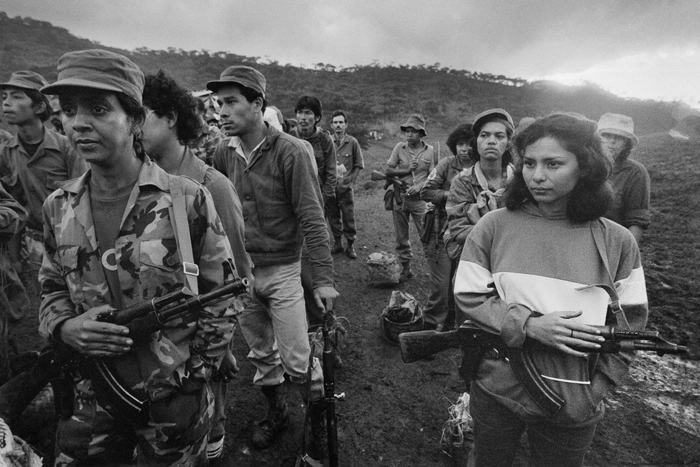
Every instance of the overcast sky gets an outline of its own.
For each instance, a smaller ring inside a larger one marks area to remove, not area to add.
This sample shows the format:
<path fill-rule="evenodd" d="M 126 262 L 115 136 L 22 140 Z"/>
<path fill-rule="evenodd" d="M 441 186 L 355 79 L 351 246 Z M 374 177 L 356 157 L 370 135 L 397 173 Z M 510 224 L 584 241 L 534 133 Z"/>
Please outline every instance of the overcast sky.
<path fill-rule="evenodd" d="M 700 0 L 306 0 L 0 0 L 0 10 L 11 16 L 28 16 L 64 27 L 77 36 L 97 41 L 104 45 L 131 50 L 143 46 L 153 49 L 179 48 L 190 50 L 224 51 L 310 67 L 320 62 L 337 66 L 365 65 L 377 61 L 381 64 L 432 64 L 531 80 L 552 79 L 569 85 L 590 81 L 617 95 L 662 100 L 681 100 L 700 109 Z"/>

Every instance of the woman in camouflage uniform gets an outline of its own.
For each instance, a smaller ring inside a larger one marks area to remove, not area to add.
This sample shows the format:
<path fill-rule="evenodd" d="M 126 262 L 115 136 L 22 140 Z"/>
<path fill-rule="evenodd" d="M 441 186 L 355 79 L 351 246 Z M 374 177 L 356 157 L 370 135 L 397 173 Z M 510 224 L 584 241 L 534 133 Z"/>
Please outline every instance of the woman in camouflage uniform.
<path fill-rule="evenodd" d="M 71 371 L 72 415 L 58 421 L 56 465 L 98 465 L 133 462 L 135 452 L 140 465 L 207 465 L 206 445 L 214 402 L 208 382 L 223 356 L 232 334 L 230 299 L 199 310 L 194 320 L 181 320 L 139 341 L 132 340 L 126 327 L 96 320 L 105 311 L 123 308 L 190 285 L 204 293 L 223 284 L 226 270 L 232 271 L 232 253 L 209 193 L 190 179 L 169 176 L 141 151 L 137 139 L 146 114 L 141 104 L 145 76 L 128 58 L 101 49 L 66 53 L 58 62 L 58 82 L 41 89 L 46 94 L 58 94 L 63 112 L 63 124 L 72 147 L 91 165 L 87 173 L 51 194 L 44 206 L 46 256 L 40 272 L 43 299 L 40 311 L 40 331 L 57 345 L 66 347 L 76 354 L 105 359 L 128 392 L 146 401 L 146 407 L 137 416 L 127 417 L 82 367 Z M 186 244 L 191 243 L 192 261 L 199 266 L 198 280 L 185 279 L 184 268 Z M 173 224 L 174 205 L 181 199 L 184 203 L 185 227 L 178 228 Z M 187 231 L 191 241 L 182 238 Z"/>

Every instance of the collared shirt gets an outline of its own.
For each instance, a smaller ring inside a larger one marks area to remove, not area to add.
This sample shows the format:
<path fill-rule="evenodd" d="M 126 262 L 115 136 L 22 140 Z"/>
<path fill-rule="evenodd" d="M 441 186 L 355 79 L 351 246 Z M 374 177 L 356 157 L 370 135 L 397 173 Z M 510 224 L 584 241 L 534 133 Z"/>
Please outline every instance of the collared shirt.
<path fill-rule="evenodd" d="M 25 209 L 28 213 L 27 226 L 36 230 L 42 230 L 42 206 L 48 195 L 58 188 L 60 182 L 75 178 L 85 173 L 87 166 L 86 162 L 76 154 L 70 146 L 66 137 L 46 128 L 43 141 L 32 158 L 28 155 L 22 146 L 17 135 L 13 137 L 0 147 L 0 180 L 11 196 L 17 200 Z"/>
<path fill-rule="evenodd" d="M 335 195 L 335 190 L 337 185 L 336 170 L 337 160 L 335 147 L 332 137 L 325 131 L 320 128 L 316 127 L 315 132 L 308 136 L 302 136 L 297 126 L 289 132 L 293 137 L 308 141 L 312 145 L 318 171 L 318 179 L 323 197 L 326 199 Z"/>
<path fill-rule="evenodd" d="M 263 145 L 264 139 L 252 150 L 248 156 L 246 155 L 242 146 L 242 142 L 238 136 L 231 136 L 228 143 L 228 147 L 232 148 L 238 156 L 242 157 L 244 161 L 248 164 L 250 160 L 252 160 L 257 150 Z"/>
<path fill-rule="evenodd" d="M 434 150 L 433 146 L 421 141 L 421 146 L 417 149 L 413 149 L 405 142 L 401 142 L 396 145 L 386 165 L 391 168 L 405 169 L 409 168 L 412 160 L 418 160 L 418 165 L 414 172 L 399 178 L 410 185 L 416 185 L 420 191 L 434 165 Z M 420 196 L 417 193 L 415 197 Z"/>
<path fill-rule="evenodd" d="M 170 179 L 177 178 L 181 183 L 190 233 L 194 260 L 199 265 L 199 293 L 206 293 L 223 284 L 226 272 L 223 266 L 231 261 L 232 253 L 208 191 L 195 182 L 185 177 L 170 176 L 148 158 L 143 164 L 121 220 L 119 235 L 115 242 L 115 255 L 124 306 L 130 306 L 182 288 L 186 284 L 172 221 L 173 198 L 170 193 Z M 43 300 L 39 310 L 40 331 L 44 337 L 53 337 L 58 324 L 100 305 L 110 304 L 110 295 L 96 238 L 88 190 L 92 171 L 88 171 L 85 175 L 64 185 L 49 196 L 44 206 L 44 230 L 46 255 L 39 273 Z M 134 345 L 134 349 L 123 356 L 110 359 L 123 384 L 134 390 L 145 390 L 152 400 L 160 399 L 176 391 L 188 375 L 187 362 L 190 368 L 201 368 L 196 377 L 208 377 L 219 364 L 232 337 L 233 327 L 231 320 L 234 311 L 228 306 L 237 300 L 227 299 L 199 310 L 196 321 L 188 323 L 178 320 Z"/>
<path fill-rule="evenodd" d="M 355 169 L 364 169 L 364 162 L 361 148 L 357 139 L 345 133 L 339 141 L 334 135 L 333 139 L 336 149 L 336 155 L 338 167 L 343 166 L 346 174 Z M 338 175 L 338 184 L 339 192 L 341 192 L 343 187 L 349 187 L 344 177 Z"/>

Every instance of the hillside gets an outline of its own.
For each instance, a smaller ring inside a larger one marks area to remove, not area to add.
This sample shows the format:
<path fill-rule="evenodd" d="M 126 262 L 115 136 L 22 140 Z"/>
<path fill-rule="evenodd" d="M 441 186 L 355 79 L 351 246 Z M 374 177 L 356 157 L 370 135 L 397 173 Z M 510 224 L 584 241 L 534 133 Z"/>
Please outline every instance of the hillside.
<path fill-rule="evenodd" d="M 11 18 L 0 11 L 0 79 L 5 80 L 14 70 L 29 69 L 39 72 L 51 81 L 56 79 L 55 67 L 58 59 L 64 52 L 89 48 L 103 48 L 127 55 L 148 74 L 163 69 L 185 86 L 194 90 L 203 89 L 207 81 L 216 78 L 225 67 L 237 64 L 253 65 L 264 73 L 268 80 L 268 101 L 280 108 L 286 117 L 292 117 L 294 104 L 302 94 L 315 94 L 321 99 L 327 112 L 340 108 L 349 112 L 354 129 L 374 127 L 392 133 L 397 131 L 399 123 L 410 113 L 421 112 L 428 118 L 428 125 L 449 129 L 487 108 L 500 107 L 507 109 L 517 122 L 521 117 L 543 115 L 556 110 L 577 112 L 594 119 L 606 112 L 622 113 L 633 117 L 639 134 L 667 131 L 677 125 L 678 103 L 647 101 L 620 98 L 593 85 L 571 87 L 547 82 L 530 83 L 522 79 L 440 67 L 439 63 L 428 66 L 381 66 L 376 64 L 346 68 L 320 63 L 312 70 L 225 52 L 139 49 L 128 51 L 107 47 L 89 40 L 73 36 L 68 30 L 29 18 Z"/>

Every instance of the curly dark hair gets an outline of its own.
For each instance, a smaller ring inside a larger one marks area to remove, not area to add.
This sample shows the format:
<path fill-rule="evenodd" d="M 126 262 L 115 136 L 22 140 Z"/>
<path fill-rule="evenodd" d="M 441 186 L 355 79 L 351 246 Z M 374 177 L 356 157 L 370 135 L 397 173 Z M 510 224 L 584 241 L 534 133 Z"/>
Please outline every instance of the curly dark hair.
<path fill-rule="evenodd" d="M 201 122 L 197 115 L 197 99 L 186 90 L 180 87 L 175 80 L 165 75 L 164 71 L 160 70 L 156 74 L 146 76 L 143 94 L 143 104 L 155 112 L 158 117 L 176 118 L 176 131 L 179 142 L 183 145 L 187 145 L 198 137 L 201 129 Z"/>
<path fill-rule="evenodd" d="M 456 127 L 449 135 L 446 143 L 453 155 L 457 155 L 456 145 L 463 142 L 468 144 L 474 136 L 471 123 L 465 123 Z"/>
<path fill-rule="evenodd" d="M 134 98 L 124 93 L 116 92 L 114 94 L 127 116 L 136 122 L 141 122 L 142 125 L 146 115 L 145 108 Z M 140 132 L 134 135 L 133 144 L 134 151 L 139 159 L 144 160 L 146 155 L 141 139 Z"/>
<path fill-rule="evenodd" d="M 477 128 L 472 128 L 473 136 L 469 142 L 470 150 L 470 156 L 475 163 L 480 160 L 480 155 L 477 146 L 477 139 L 482 127 L 487 123 L 494 121 L 501 123 L 503 123 L 506 128 L 506 133 L 509 140 L 513 137 L 513 130 L 501 116 L 497 114 L 491 116 L 482 120 Z M 505 170 L 509 164 L 514 160 L 510 150 L 510 144 L 508 144 L 506 150 L 503 155 L 502 164 L 503 169 Z"/>
<path fill-rule="evenodd" d="M 583 223 L 597 219 L 606 213 L 612 202 L 612 189 L 607 179 L 611 169 L 611 163 L 602 146 L 601 140 L 596 131 L 598 127 L 596 123 L 577 114 L 556 113 L 537 120 L 515 137 L 515 148 L 519 154 L 524 155 L 528 146 L 545 137 L 552 137 L 566 150 L 575 155 L 579 166 L 580 177 L 569 197 L 567 207 L 567 218 L 574 223 Z M 523 165 L 522 158 L 518 158 L 513 178 L 506 188 L 504 195 L 505 206 L 509 209 L 517 209 L 527 202 L 535 202 L 523 178 Z"/>

